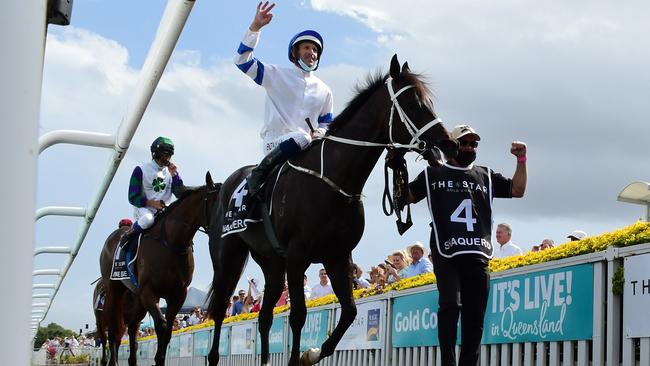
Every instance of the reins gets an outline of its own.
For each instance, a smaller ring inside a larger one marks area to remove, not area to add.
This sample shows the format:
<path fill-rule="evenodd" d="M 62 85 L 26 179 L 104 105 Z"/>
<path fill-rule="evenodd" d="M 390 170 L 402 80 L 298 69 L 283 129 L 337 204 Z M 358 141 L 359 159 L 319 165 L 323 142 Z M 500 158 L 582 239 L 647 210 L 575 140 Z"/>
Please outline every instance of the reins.
<path fill-rule="evenodd" d="M 391 151 L 396 149 L 425 151 L 427 148 L 427 143 L 419 138 L 432 127 L 442 121 L 438 117 L 431 121 L 421 128 L 418 128 L 411 120 L 401 106 L 397 97 L 407 90 L 416 87 L 413 85 L 408 85 L 395 92 L 392 85 L 392 77 L 388 77 L 385 83 L 387 87 L 392 103 L 389 121 L 389 143 L 381 143 L 359 140 L 350 139 L 337 136 L 327 135 L 322 137 L 322 142 L 320 148 L 320 172 L 316 171 L 296 165 L 288 161 L 287 164 L 294 169 L 300 172 L 319 178 L 333 189 L 352 201 L 360 201 L 363 197 L 362 193 L 356 193 L 352 194 L 345 191 L 331 179 L 324 174 L 324 147 L 327 140 L 349 145 L 364 147 L 376 147 L 387 148 Z M 394 141 L 392 132 L 394 115 L 396 110 L 405 128 L 412 138 L 409 144 L 398 143 Z M 410 227 L 410 208 L 409 206 L 406 225 L 408 225 L 404 231 Z M 398 223 L 402 221 L 398 210 Z M 387 174 L 386 177 L 386 189 L 388 189 L 387 182 Z"/>

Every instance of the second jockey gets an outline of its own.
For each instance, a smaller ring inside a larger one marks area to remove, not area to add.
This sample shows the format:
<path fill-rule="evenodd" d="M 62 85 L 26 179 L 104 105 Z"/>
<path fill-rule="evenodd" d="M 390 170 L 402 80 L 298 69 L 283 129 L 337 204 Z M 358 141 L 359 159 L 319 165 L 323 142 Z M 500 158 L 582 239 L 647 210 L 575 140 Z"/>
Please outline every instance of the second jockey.
<path fill-rule="evenodd" d="M 256 14 L 237 51 L 235 62 L 238 68 L 266 90 L 265 117 L 261 135 L 264 143 L 263 148 L 265 157 L 247 179 L 250 195 L 255 195 L 274 166 L 284 162 L 290 157 L 305 149 L 311 143 L 312 139 L 324 136 L 333 117 L 333 99 L 331 89 L 313 73 L 318 67 L 323 50 L 323 38 L 314 30 L 305 30 L 295 35 L 290 41 L 288 49 L 288 57 L 294 67 L 284 68 L 262 62 L 253 56 L 253 51 L 259 40 L 261 28 L 270 23 L 273 16 L 271 11 L 275 5 L 268 2 L 258 4 Z M 309 127 L 306 121 L 307 117 L 311 123 Z"/>
<path fill-rule="evenodd" d="M 150 148 L 152 160 L 135 167 L 130 178 L 128 194 L 128 199 L 135 209 L 134 217 L 135 221 L 129 230 L 120 238 L 120 246 L 124 245 L 133 237 L 152 226 L 154 222 L 154 214 L 171 203 L 173 193 L 177 196 L 183 187 L 183 181 L 178 173 L 177 168 L 170 160 L 174 152 L 174 145 L 171 139 L 164 137 L 159 137 L 154 140 Z"/>

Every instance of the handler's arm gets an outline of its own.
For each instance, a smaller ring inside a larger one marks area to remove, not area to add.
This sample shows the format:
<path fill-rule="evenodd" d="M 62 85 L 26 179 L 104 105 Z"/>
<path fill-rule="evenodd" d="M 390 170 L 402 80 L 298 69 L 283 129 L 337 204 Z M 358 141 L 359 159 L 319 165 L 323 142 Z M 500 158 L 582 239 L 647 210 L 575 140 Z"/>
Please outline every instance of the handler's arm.
<path fill-rule="evenodd" d="M 512 178 L 512 197 L 523 197 L 527 186 L 527 160 L 526 155 L 527 151 L 527 147 L 525 143 L 517 141 L 513 141 L 511 149 L 511 153 L 517 157 L 516 169 Z"/>

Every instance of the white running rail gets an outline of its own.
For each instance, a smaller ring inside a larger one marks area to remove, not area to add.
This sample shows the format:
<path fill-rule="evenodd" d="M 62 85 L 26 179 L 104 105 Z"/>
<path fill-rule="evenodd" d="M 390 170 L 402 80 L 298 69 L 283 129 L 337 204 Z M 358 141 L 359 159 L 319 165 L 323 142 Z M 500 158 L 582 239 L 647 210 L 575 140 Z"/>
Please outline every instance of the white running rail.
<path fill-rule="evenodd" d="M 13 56 L 1 59 L 2 80 L 10 80 L 0 100 L 4 111 L 9 111 L 10 136 L 4 156 L 19 157 L 9 162 L 8 170 L 23 179 L 13 182 L 8 179 L 10 185 L 5 192 L 10 201 L 4 209 L 11 213 L 8 220 L 2 220 L 2 232 L 8 235 L 3 245 L 11 246 L 11 252 L 19 252 L 14 256 L 1 256 L 0 270 L 3 278 L 12 278 L 14 282 L 2 281 L 2 293 L 16 294 L 12 304 L 2 300 L 0 307 L 1 314 L 11 314 L 9 327 L 14 330 L 8 347 L 15 350 L 23 348 L 25 352 L 8 352 L 13 355 L 0 356 L 1 364 L 28 364 L 30 353 L 28 348 L 29 342 L 48 312 L 82 244 L 117 170 L 128 148 L 167 64 L 194 4 L 194 0 L 168 0 L 154 40 L 150 48 L 137 84 L 134 98 L 114 135 L 94 132 L 63 130 L 46 133 L 36 141 L 38 123 L 46 27 L 44 23 L 47 1 L 21 1 L 3 2 L 0 10 L 5 14 L 11 14 L 9 26 L 1 32 L 3 37 L 14 37 L 3 45 L 17 43 L 16 48 L 25 48 L 22 53 L 7 52 Z M 66 207 L 54 206 L 39 208 L 34 216 L 36 183 L 36 152 L 40 153 L 49 147 L 61 143 L 108 148 L 114 150 L 98 191 L 86 207 Z M 50 215 L 84 217 L 73 245 L 67 247 L 38 247 L 32 252 L 34 237 L 35 221 Z M 62 268 L 34 268 L 30 278 L 28 269 L 33 267 L 33 258 L 38 255 L 63 254 L 66 258 Z M 54 283 L 36 283 L 32 284 L 31 323 L 31 335 L 26 326 L 30 315 L 29 298 L 29 286 L 33 276 L 57 276 Z M 28 87 L 27 93 L 18 93 Z M 22 32 L 9 32 L 13 28 Z M 5 362 L 4 357 L 14 357 Z"/>

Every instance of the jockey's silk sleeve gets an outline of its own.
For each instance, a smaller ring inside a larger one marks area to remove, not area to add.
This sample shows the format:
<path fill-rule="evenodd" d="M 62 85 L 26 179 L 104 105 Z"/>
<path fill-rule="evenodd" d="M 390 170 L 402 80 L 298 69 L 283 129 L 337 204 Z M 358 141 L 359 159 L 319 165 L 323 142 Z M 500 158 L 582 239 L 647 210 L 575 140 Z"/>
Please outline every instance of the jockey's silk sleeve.
<path fill-rule="evenodd" d="M 143 173 L 140 167 L 138 166 L 134 168 L 131 176 L 129 184 L 128 197 L 129 201 L 133 206 L 138 207 L 145 207 L 147 200 L 143 192 L 142 186 L 143 186 L 142 179 L 143 181 Z"/>

